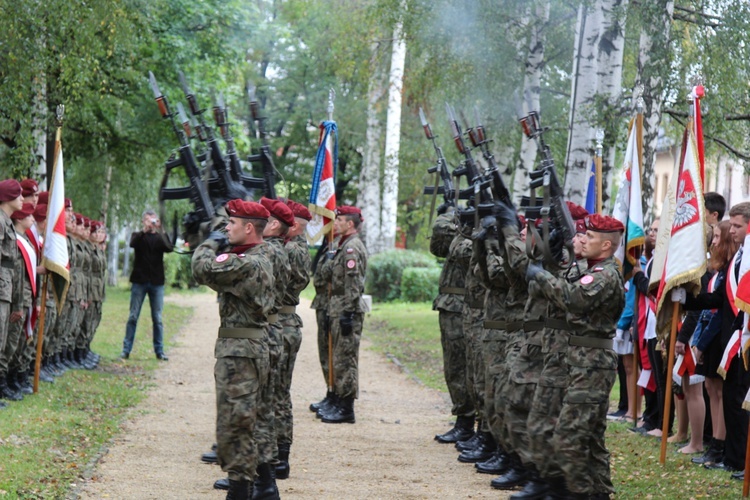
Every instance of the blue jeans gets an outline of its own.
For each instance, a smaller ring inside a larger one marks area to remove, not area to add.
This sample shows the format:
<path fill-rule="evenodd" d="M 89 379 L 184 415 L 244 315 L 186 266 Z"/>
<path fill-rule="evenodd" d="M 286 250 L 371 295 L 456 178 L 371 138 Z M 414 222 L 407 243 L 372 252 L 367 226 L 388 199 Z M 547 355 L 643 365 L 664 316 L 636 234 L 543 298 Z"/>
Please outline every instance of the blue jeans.
<path fill-rule="evenodd" d="M 153 325 L 153 342 L 154 352 L 158 355 L 163 354 L 163 332 L 162 315 L 164 292 L 164 285 L 160 286 L 149 284 L 132 283 L 130 306 L 130 311 L 126 327 L 126 333 L 123 345 L 123 353 L 128 354 L 131 352 L 135 337 L 136 327 L 143 303 L 146 295 L 148 295 Z"/>

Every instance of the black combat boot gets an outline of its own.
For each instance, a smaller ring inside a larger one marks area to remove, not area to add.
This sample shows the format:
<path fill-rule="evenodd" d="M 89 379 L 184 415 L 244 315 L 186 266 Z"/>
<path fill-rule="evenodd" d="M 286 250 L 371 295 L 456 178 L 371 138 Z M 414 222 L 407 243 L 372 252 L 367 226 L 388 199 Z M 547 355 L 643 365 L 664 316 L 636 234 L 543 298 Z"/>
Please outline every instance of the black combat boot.
<path fill-rule="evenodd" d="M 274 475 L 274 469 L 268 464 L 262 464 L 257 467 L 258 476 L 254 483 L 254 487 L 252 496 L 252 500 L 279 500 L 280 498 Z"/>
<path fill-rule="evenodd" d="M 334 411 L 338 408 L 341 403 L 340 398 L 334 393 L 330 393 L 330 397 L 328 397 L 328 403 L 320 406 L 316 413 L 316 418 L 321 419 L 324 414 Z"/>
<path fill-rule="evenodd" d="M 514 452 L 511 456 L 511 467 L 501 476 L 492 480 L 490 484 L 494 489 L 508 490 L 513 489 L 518 486 L 525 484 L 527 480 L 527 471 L 522 465 L 519 457 Z"/>
<path fill-rule="evenodd" d="M 49 364 L 49 358 L 44 357 L 41 364 L 40 373 L 40 380 L 49 383 L 54 383 L 54 375 L 52 369 Z"/>
<path fill-rule="evenodd" d="M 463 440 L 456 442 L 455 446 L 457 450 L 461 452 L 472 449 L 476 448 L 479 444 L 480 437 L 481 433 L 479 431 L 481 428 L 481 420 L 478 421 L 477 431 L 467 440 Z"/>
<path fill-rule="evenodd" d="M 252 483 L 247 480 L 242 480 L 236 481 L 230 479 L 228 491 L 226 496 L 226 500 L 248 500 L 253 498 L 253 494 Z"/>
<path fill-rule="evenodd" d="M 210 464 L 214 464 L 218 462 L 217 454 L 215 450 L 211 450 L 211 451 L 203 453 L 201 456 L 201 460 L 202 462 Z"/>
<path fill-rule="evenodd" d="M 286 479 L 289 477 L 290 473 L 289 456 L 291 443 L 278 443 L 277 447 L 278 449 L 278 455 L 279 463 L 275 465 L 275 477 L 278 479 Z"/>
<path fill-rule="evenodd" d="M 562 477 L 557 477 L 553 478 L 544 478 L 549 486 L 549 491 L 544 500 L 570 500 L 571 495 L 567 488 L 565 479 Z"/>
<path fill-rule="evenodd" d="M 498 475 L 502 474 L 508 470 L 511 464 L 508 456 L 502 449 L 498 449 L 493 456 L 493 457 L 486 461 L 474 463 L 478 473 Z"/>
<path fill-rule="evenodd" d="M 535 466 L 529 467 L 528 480 L 524 486 L 523 490 L 510 496 L 510 499 L 515 500 L 542 500 L 550 493 L 550 486 L 545 480 L 541 478 Z"/>
<path fill-rule="evenodd" d="M 27 371 L 17 373 L 16 381 L 22 393 L 28 395 L 33 394 L 33 388 L 29 376 L 29 370 L 25 370 Z"/>
<path fill-rule="evenodd" d="M 83 369 L 83 367 L 76 358 L 76 349 L 72 348 L 67 350 L 67 358 L 70 363 L 72 368 L 75 369 Z"/>
<path fill-rule="evenodd" d="M 458 416 L 454 427 L 449 431 L 447 433 L 435 436 L 435 440 L 441 443 L 453 443 L 470 439 L 474 433 L 474 415 L 470 416 Z"/>
<path fill-rule="evenodd" d="M 330 390 L 326 394 L 325 398 L 320 401 L 316 403 L 312 403 L 308 406 L 311 412 L 316 412 L 320 409 L 325 406 L 328 406 L 331 400 L 331 398 L 333 394 Z"/>
<path fill-rule="evenodd" d="M 0 376 L 0 399 L 5 399 L 11 401 L 19 401 L 23 399 L 23 395 L 20 393 L 11 389 L 8 384 L 6 376 Z"/>
<path fill-rule="evenodd" d="M 74 369 L 74 363 L 70 360 L 73 359 L 69 356 L 69 352 L 67 348 L 63 348 L 59 356 L 60 364 L 67 370 Z"/>
<path fill-rule="evenodd" d="M 338 407 L 322 415 L 321 420 L 325 423 L 355 423 L 355 416 L 353 408 L 354 397 L 347 397 L 345 398 L 339 398 L 340 403 Z"/>
<path fill-rule="evenodd" d="M 229 488 L 229 479 L 227 478 L 222 478 L 217 480 L 216 480 L 213 485 L 214 490 L 215 489 L 222 490 L 228 490 Z"/>
<path fill-rule="evenodd" d="M 479 434 L 478 442 L 476 447 L 472 449 L 468 449 L 462 452 L 458 457 L 458 461 L 464 463 L 473 463 L 482 462 L 492 458 L 497 448 L 495 441 L 490 432 L 480 431 L 476 434 Z"/>
<path fill-rule="evenodd" d="M 87 350 L 84 348 L 76 349 L 76 358 L 83 367 L 88 370 L 92 370 L 96 368 L 96 364 L 91 358 L 87 356 Z"/>
<path fill-rule="evenodd" d="M 12 391 L 24 394 L 21 389 L 21 387 L 18 379 L 19 373 L 17 370 L 13 369 L 8 372 L 6 379 L 8 386 Z"/>

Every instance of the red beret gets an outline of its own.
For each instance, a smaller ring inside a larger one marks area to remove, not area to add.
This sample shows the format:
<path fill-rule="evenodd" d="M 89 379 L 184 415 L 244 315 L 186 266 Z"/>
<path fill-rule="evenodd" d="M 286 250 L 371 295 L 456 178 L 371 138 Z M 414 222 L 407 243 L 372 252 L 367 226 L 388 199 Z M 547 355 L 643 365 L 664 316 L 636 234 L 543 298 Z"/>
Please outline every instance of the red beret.
<path fill-rule="evenodd" d="M 91 221 L 90 224 L 90 229 L 92 233 L 96 231 L 100 228 L 103 227 L 103 223 L 99 221 Z"/>
<path fill-rule="evenodd" d="M 84 227 L 90 227 L 91 223 L 91 219 L 85 216 L 83 216 L 83 223 Z"/>
<path fill-rule="evenodd" d="M 359 215 L 361 218 L 361 211 L 359 208 L 352 206 L 342 205 L 336 208 L 336 215 Z"/>
<path fill-rule="evenodd" d="M 586 225 L 585 220 L 577 219 L 579 220 L 575 220 L 576 233 L 585 234 L 587 229 L 586 230 Z"/>
<path fill-rule="evenodd" d="M 312 215 L 306 206 L 302 204 L 292 200 L 287 200 L 286 204 L 292 211 L 295 217 L 299 217 L 308 221 L 311 221 Z"/>
<path fill-rule="evenodd" d="M 232 217 L 255 219 L 262 219 L 267 220 L 270 215 L 267 209 L 260 204 L 255 202 L 245 201 L 241 199 L 236 199 L 228 202 L 226 206 L 228 213 Z"/>
<path fill-rule="evenodd" d="M 18 198 L 22 193 L 22 189 L 20 184 L 17 180 L 13 179 L 8 179 L 0 182 L 0 202 L 5 202 L 14 200 Z"/>
<path fill-rule="evenodd" d="M 39 193 L 38 203 L 44 204 L 48 204 L 49 195 L 49 191 L 45 191 Z"/>
<path fill-rule="evenodd" d="M 573 220 L 581 220 L 588 216 L 589 212 L 585 208 L 570 201 L 566 201 L 567 206 Z"/>
<path fill-rule="evenodd" d="M 610 216 L 606 216 L 598 214 L 592 214 L 587 216 L 585 220 L 587 229 L 591 231 L 604 233 L 615 232 L 624 232 L 624 226 L 620 221 Z"/>
<path fill-rule="evenodd" d="M 65 198 L 64 201 L 64 208 L 72 208 L 72 200 L 68 198 Z"/>
<path fill-rule="evenodd" d="M 290 227 L 295 224 L 294 215 L 291 209 L 286 204 L 279 200 L 262 197 L 260 200 L 260 204 L 264 206 L 268 210 L 271 215 L 285 224 Z"/>
<path fill-rule="evenodd" d="M 10 219 L 17 220 L 23 219 L 31 215 L 33 215 L 34 211 L 34 206 L 30 203 L 24 203 L 21 209 L 13 212 Z"/>
<path fill-rule="evenodd" d="M 28 178 L 20 182 L 22 189 L 22 194 L 24 197 L 34 195 L 32 194 L 38 193 L 38 183 L 34 179 Z"/>
<path fill-rule="evenodd" d="M 79 225 L 83 224 L 83 217 L 81 214 L 77 213 L 75 213 L 75 221 L 77 225 Z"/>
<path fill-rule="evenodd" d="M 34 217 L 37 222 L 40 222 L 46 220 L 47 205 L 45 204 L 37 204 L 36 208 L 34 212 Z"/>

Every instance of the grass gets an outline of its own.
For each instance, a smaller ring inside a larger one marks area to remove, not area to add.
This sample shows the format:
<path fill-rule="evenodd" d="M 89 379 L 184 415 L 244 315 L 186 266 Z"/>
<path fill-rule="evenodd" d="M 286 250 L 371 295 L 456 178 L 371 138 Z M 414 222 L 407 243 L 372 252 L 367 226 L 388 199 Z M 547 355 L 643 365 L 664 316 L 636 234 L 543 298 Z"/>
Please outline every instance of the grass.
<path fill-rule="evenodd" d="M 93 371 L 79 370 L 69 371 L 52 384 L 40 383 L 39 392 L 0 411 L 0 498 L 65 498 L 77 484 L 113 436 L 117 434 L 128 410 L 143 400 L 151 383 L 151 373 L 158 365 L 151 344 L 151 330 L 149 310 L 145 304 L 138 325 L 135 346 L 128 361 L 122 363 L 119 359 L 129 307 L 129 290 L 122 288 L 109 288 L 104 306 L 103 317 L 91 348 L 102 356 L 99 368 Z M 164 309 L 163 318 L 167 351 L 172 344 L 171 338 L 189 319 L 191 310 L 166 303 Z"/>
<path fill-rule="evenodd" d="M 611 453 L 612 478 L 617 492 L 617 498 L 630 499 L 688 499 L 709 498 L 713 499 L 736 498 L 741 496 L 741 482 L 729 479 L 729 473 L 706 470 L 689 462 L 691 457 L 677 454 L 677 445 L 669 444 L 665 466 L 659 465 L 660 439 L 636 435 L 627 430 L 628 424 L 610 422 L 607 431 L 607 446 Z M 386 355 L 394 356 L 416 377 L 428 386 L 443 391 L 447 391 L 442 372 L 442 356 L 437 312 L 431 310 L 431 303 L 379 303 L 373 305 L 373 311 L 367 315 L 363 332 L 373 343 L 376 350 Z M 610 400 L 616 403 L 620 388 L 616 383 Z"/>

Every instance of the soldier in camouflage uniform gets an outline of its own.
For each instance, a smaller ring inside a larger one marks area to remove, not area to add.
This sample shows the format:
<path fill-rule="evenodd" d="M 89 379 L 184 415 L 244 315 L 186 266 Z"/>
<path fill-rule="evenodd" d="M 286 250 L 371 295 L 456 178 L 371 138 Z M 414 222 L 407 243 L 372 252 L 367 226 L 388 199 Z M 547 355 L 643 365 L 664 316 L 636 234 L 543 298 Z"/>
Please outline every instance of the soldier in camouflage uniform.
<path fill-rule="evenodd" d="M 269 355 L 267 339 L 267 317 L 274 304 L 274 269 L 264 250 L 263 233 L 269 214 L 263 206 L 257 203 L 233 200 L 226 204 L 230 219 L 226 228 L 227 234 L 215 230 L 196 250 L 192 258 L 192 271 L 197 282 L 218 291 L 221 325 L 215 347 L 216 362 L 214 371 L 216 387 L 217 415 L 217 451 L 218 463 L 229 476 L 228 499 L 248 499 L 252 497 L 252 483 L 258 463 L 258 453 L 256 439 L 256 421 L 261 403 L 261 393 L 268 383 L 269 369 Z"/>
<path fill-rule="evenodd" d="M 91 220 L 83 215 L 81 223 L 77 226 L 78 242 L 82 257 L 82 265 L 81 267 L 83 279 L 82 298 L 80 315 L 74 340 L 72 347 L 74 360 L 79 367 L 88 369 L 92 369 L 96 366 L 91 362 L 85 359 L 86 350 L 89 333 L 88 329 L 93 311 L 92 307 L 92 298 L 94 284 L 93 263 L 95 256 L 95 249 L 93 245 L 90 241 L 90 234 Z"/>
<path fill-rule="evenodd" d="M 326 386 L 329 386 L 328 353 L 328 336 L 329 332 L 328 311 L 330 287 L 326 280 L 322 278 L 321 271 L 323 262 L 325 261 L 328 244 L 327 239 L 319 248 L 316 257 L 313 272 L 313 284 L 315 291 L 315 296 L 310 307 L 316 311 L 318 355 Z M 310 404 L 309 409 L 316 414 L 323 406 L 329 406 L 332 402 L 333 396 L 333 392 L 329 390 L 324 398 L 317 402 Z M 337 240 L 332 243 L 337 246 Z"/>
<path fill-rule="evenodd" d="M 328 405 L 319 409 L 318 414 L 324 423 L 355 423 L 353 404 L 358 395 L 358 355 L 365 308 L 362 300 L 367 264 L 367 252 L 357 232 L 362 222 L 361 212 L 358 208 L 350 206 L 339 206 L 336 211 L 334 230 L 340 237 L 336 251 L 323 262 L 320 270 L 321 278 L 331 284 L 331 296 L 328 310 L 329 326 L 333 343 L 334 379 L 332 402 Z"/>
<path fill-rule="evenodd" d="M 4 350 L 7 339 L 11 310 L 11 304 L 14 285 L 18 286 L 17 277 L 14 271 L 14 264 L 17 254 L 16 233 L 10 218 L 11 214 L 22 207 L 23 202 L 21 185 L 16 181 L 11 179 L 0 181 L 0 353 Z M 7 398 L 10 391 L 4 377 L 0 377 L 0 400 Z M 0 409 L 6 407 L 5 403 L 0 401 Z"/>
<path fill-rule="evenodd" d="M 294 216 L 294 225 L 288 229 L 285 245 L 290 265 L 290 276 L 279 315 L 282 328 L 283 349 L 280 364 L 281 393 L 278 395 L 280 399 L 276 406 L 278 463 L 275 469 L 277 479 L 287 479 L 290 473 L 289 460 L 290 447 L 293 441 L 293 420 L 291 394 L 292 377 L 297 355 L 301 345 L 303 323 L 296 311 L 301 291 L 305 289 L 310 279 L 309 273 L 311 260 L 305 236 L 307 224 L 313 217 L 305 206 L 288 199 L 287 204 Z"/>
<path fill-rule="evenodd" d="M 577 280 L 572 282 L 554 275 L 535 264 L 528 265 L 527 278 L 538 286 L 538 292 L 557 307 L 566 311 L 565 329 L 570 335 L 567 351 L 568 386 L 564 393 L 562 408 L 556 423 L 551 443 L 554 447 L 555 459 L 562 468 L 567 486 L 573 498 L 604 499 L 614 492 L 610 477 L 609 455 L 604 442 L 609 396 L 616 377 L 617 356 L 612 349 L 612 341 L 619 316 L 624 306 L 624 283 L 617 263 L 613 257 L 624 229 L 622 223 L 610 217 L 593 214 L 586 219 L 587 234 L 582 238 L 582 257 L 586 258 L 588 267 Z"/>
<path fill-rule="evenodd" d="M 475 414 L 467 386 L 466 369 L 466 344 L 463 329 L 463 320 L 462 316 L 465 291 L 465 279 L 469 269 L 460 266 L 460 261 L 467 262 L 468 258 L 458 258 L 471 253 L 471 241 L 459 233 L 456 218 L 452 208 L 446 213 L 439 215 L 433 225 L 430 243 L 430 252 L 437 257 L 446 259 L 439 279 L 439 292 L 433 303 L 433 310 L 439 311 L 439 321 L 443 354 L 444 374 L 452 403 L 451 413 L 457 417 L 454 427 L 446 433 L 434 436 L 437 441 L 443 443 L 453 443 L 471 438 L 473 433 Z"/>
<path fill-rule="evenodd" d="M 41 367 L 39 376 L 41 381 L 52 383 L 54 382 L 54 374 L 49 364 L 50 360 L 49 339 L 57 318 L 57 311 L 54 299 L 54 293 L 50 287 L 47 292 L 47 297 L 41 298 L 41 287 L 38 292 L 37 304 L 40 305 L 42 300 L 46 300 L 46 306 Z M 42 240 L 40 236 L 45 234 L 47 204 L 38 203 L 34 212 L 35 226 L 32 232 L 28 232 L 30 239 L 36 248 L 38 257 L 38 262 L 41 263 L 42 249 Z M 33 362 L 36 356 L 36 345 L 31 352 L 31 359 L 32 363 L 31 368 L 33 374 L 34 367 Z M 41 322 L 37 322 L 34 335 L 37 340 L 39 336 L 38 329 Z"/>
<path fill-rule="evenodd" d="M 91 365 L 97 366 L 100 358 L 98 354 L 94 353 L 90 347 L 102 316 L 102 308 L 106 295 L 106 282 L 107 260 L 105 248 L 106 231 L 102 222 L 92 221 L 89 240 L 92 248 L 91 277 L 90 297 L 86 326 L 86 334 L 80 347 L 83 351 L 81 357 Z"/>

